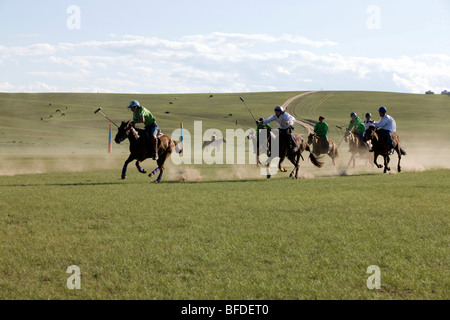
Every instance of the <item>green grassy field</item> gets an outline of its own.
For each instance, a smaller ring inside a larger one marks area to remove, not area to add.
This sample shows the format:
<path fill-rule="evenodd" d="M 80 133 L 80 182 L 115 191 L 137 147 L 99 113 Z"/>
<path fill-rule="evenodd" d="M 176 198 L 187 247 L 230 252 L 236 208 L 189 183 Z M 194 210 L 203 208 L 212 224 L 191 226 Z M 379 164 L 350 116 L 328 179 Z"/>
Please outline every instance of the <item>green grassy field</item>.
<path fill-rule="evenodd" d="M 400 175 L 369 175 L 295 181 L 286 179 L 219 181 L 184 183 L 149 184 L 137 178 L 121 181 L 112 170 L 86 173 L 60 173 L 4 177 L 0 180 L 2 251 L 0 262 L 0 298 L 5 299 L 449 299 L 449 228 L 450 170 L 433 170 L 420 173 L 404 173 Z M 381 268 L 382 289 L 373 291 L 366 288 L 367 268 L 372 264 Z M 82 276 L 81 290 L 68 290 L 66 268 L 71 265 L 80 266 Z"/>
<path fill-rule="evenodd" d="M 203 130 L 211 128 L 221 130 L 254 127 L 253 120 L 239 99 L 242 95 L 257 118 L 271 115 L 274 107 L 301 92 L 214 94 L 169 95 L 75 94 L 0 94 L 0 226 L 2 237 L 0 249 L 0 299 L 450 299 L 449 247 L 450 127 L 444 120 L 450 115 L 449 97 L 373 92 L 322 92 L 294 101 L 296 118 L 313 121 L 324 113 L 330 126 L 330 137 L 336 141 L 341 140 L 343 132 L 335 126 L 348 124 L 350 112 L 377 114 L 379 105 L 385 105 L 397 122 L 399 134 L 408 153 L 402 160 L 404 172 L 383 175 L 381 170 L 368 167 L 360 159 L 356 170 L 345 167 L 349 157 L 345 143 L 340 146 L 341 157 L 336 168 L 332 168 L 328 158 L 324 168 L 317 169 L 307 162 L 302 162 L 299 181 L 290 180 L 281 172 L 268 181 L 255 166 L 211 165 L 175 165 L 169 161 L 163 183 L 156 185 L 130 165 L 127 180 L 120 180 L 120 169 L 128 154 L 128 143 L 113 146 L 113 154 L 107 154 L 108 123 L 102 116 L 92 114 L 99 107 L 116 122 L 132 118 L 126 107 L 130 100 L 136 99 L 150 108 L 164 132 L 170 134 L 183 122 L 187 130 L 193 131 L 193 121 L 203 120 Z M 72 265 L 80 266 L 82 276 L 82 290 L 68 290 L 66 268 Z M 380 266 L 382 287 L 379 291 L 366 288 L 367 268 L 372 265 Z M 151 171 L 156 164 L 147 160 L 142 166 Z M 301 127 L 296 127 L 296 133 L 306 133 Z"/>

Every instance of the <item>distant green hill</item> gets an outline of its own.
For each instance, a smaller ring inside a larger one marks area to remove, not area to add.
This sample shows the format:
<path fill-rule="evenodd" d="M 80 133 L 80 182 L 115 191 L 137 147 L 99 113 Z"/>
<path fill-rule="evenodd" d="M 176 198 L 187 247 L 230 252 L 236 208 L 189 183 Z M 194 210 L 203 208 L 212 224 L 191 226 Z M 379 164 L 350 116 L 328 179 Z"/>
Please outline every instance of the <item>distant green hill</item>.
<path fill-rule="evenodd" d="M 112 119 L 119 124 L 123 120 L 130 120 L 131 114 L 126 108 L 130 100 L 139 100 L 141 104 L 149 108 L 156 117 L 159 125 L 165 133 L 170 134 L 183 122 L 186 129 L 192 130 L 194 121 L 203 120 L 203 130 L 210 128 L 222 130 L 236 128 L 236 120 L 239 128 L 254 127 L 254 120 L 239 99 L 242 95 L 256 118 L 271 116 L 275 107 L 301 92 L 271 92 L 266 93 L 196 94 L 174 94 L 152 95 L 118 94 L 46 93 L 31 94 L 21 93 L 16 94 L 0 93 L 0 149 L 2 153 L 61 152 L 69 150 L 90 152 L 104 150 L 107 137 L 108 123 L 101 115 L 92 113 L 99 107 Z M 373 92 L 333 92 L 323 91 L 294 101 L 296 116 L 304 120 L 316 121 L 319 115 L 325 115 L 330 126 L 330 137 L 340 139 L 343 132 L 335 127 L 348 124 L 350 112 L 356 112 L 360 115 L 370 111 L 377 121 L 379 117 L 377 111 L 380 106 L 387 106 L 389 114 L 396 119 L 400 136 L 406 142 L 414 143 L 418 139 L 426 141 L 439 141 L 447 144 L 450 137 L 450 126 L 447 121 L 450 115 L 450 97 L 445 95 L 425 95 Z M 298 127 L 296 132 L 303 133 L 302 127 Z"/>

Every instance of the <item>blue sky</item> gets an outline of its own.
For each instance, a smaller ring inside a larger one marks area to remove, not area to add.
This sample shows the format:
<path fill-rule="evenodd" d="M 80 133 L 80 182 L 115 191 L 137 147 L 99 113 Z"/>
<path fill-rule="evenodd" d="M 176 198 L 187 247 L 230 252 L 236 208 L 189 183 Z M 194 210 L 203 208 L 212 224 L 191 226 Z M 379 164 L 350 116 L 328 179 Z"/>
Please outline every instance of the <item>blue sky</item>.
<path fill-rule="evenodd" d="M 129 1 L 106 0 L 88 1 L 50 1 L 0 0 L 0 92 L 109 92 L 164 93 L 278 91 L 295 90 L 371 90 L 421 93 L 429 89 L 440 91 L 450 88 L 450 43 L 447 39 L 450 29 L 450 0 L 411 1 L 357 0 L 337 1 L 323 0 L 311 1 L 299 0 L 257 1 L 253 0 Z M 74 6 L 76 10 L 67 10 Z"/>

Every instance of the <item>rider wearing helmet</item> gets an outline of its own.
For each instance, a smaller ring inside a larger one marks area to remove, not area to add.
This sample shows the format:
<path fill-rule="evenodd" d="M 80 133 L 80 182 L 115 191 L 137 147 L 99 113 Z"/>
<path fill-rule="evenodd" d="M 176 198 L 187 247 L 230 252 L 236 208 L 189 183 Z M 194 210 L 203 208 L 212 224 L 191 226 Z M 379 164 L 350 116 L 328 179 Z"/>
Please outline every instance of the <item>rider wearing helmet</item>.
<path fill-rule="evenodd" d="M 288 138 L 289 140 L 290 151 L 294 154 L 297 150 L 297 144 L 294 136 L 292 135 L 293 127 L 296 121 L 294 117 L 286 112 L 281 106 L 277 106 L 274 110 L 275 114 L 268 118 L 262 121 L 258 121 L 257 124 L 266 125 L 272 121 L 276 121 L 278 125 L 280 131 L 280 135 Z"/>
<path fill-rule="evenodd" d="M 366 120 L 364 122 L 365 127 L 366 131 L 369 127 L 375 126 L 374 121 L 370 118 L 372 117 L 371 113 L 366 113 L 365 118 L 366 116 Z"/>
<path fill-rule="evenodd" d="M 386 114 L 387 110 L 384 106 L 379 109 L 380 118 L 381 117 L 380 121 L 376 122 L 374 122 L 376 127 L 377 127 L 377 131 L 379 135 L 380 136 L 388 141 L 390 149 L 394 149 L 394 145 L 392 137 L 392 133 L 396 133 L 396 123 L 394 119 L 390 116 Z"/>
<path fill-rule="evenodd" d="M 365 126 L 361 121 L 361 120 L 354 111 L 350 115 L 351 119 L 348 127 L 347 130 L 351 131 L 357 135 L 360 139 L 361 142 L 363 142 L 363 137 L 365 130 Z"/>
<path fill-rule="evenodd" d="M 133 113 L 133 121 L 129 123 L 131 126 L 137 123 L 144 123 L 146 132 L 149 138 L 150 142 L 150 153 L 153 154 L 153 160 L 158 160 L 157 143 L 158 143 L 157 138 L 158 131 L 159 129 L 155 118 L 150 111 L 145 108 L 141 106 L 139 102 L 135 100 L 130 102 L 128 107 Z"/>
<path fill-rule="evenodd" d="M 328 139 L 327 134 L 329 128 L 327 123 L 325 121 L 324 123 L 325 118 L 324 116 L 320 116 L 319 118 L 319 122 L 315 124 L 314 131 L 317 137 L 319 137 L 322 142 L 325 149 L 325 152 L 328 153 L 329 151 L 329 143 Z"/>

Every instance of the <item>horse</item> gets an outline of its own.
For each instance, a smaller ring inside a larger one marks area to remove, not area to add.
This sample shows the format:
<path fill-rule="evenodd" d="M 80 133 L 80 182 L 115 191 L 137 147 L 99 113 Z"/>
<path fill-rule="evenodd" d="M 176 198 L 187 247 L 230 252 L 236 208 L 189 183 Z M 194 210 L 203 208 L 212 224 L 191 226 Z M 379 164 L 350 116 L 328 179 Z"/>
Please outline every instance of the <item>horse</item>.
<path fill-rule="evenodd" d="M 206 149 L 206 151 L 210 150 L 212 148 L 216 148 L 214 149 L 220 150 L 221 145 L 224 143 L 226 143 L 226 141 L 224 138 L 218 139 L 216 138 L 216 134 L 214 134 L 211 141 L 204 141 L 202 145 L 202 149 Z"/>
<path fill-rule="evenodd" d="M 126 122 L 122 122 L 115 137 L 115 142 L 119 144 L 128 138 L 130 145 L 130 154 L 123 167 L 121 178 L 125 180 L 128 164 L 136 159 L 136 166 L 139 172 L 143 174 L 147 173 L 146 169 L 141 168 L 140 163 L 152 156 L 149 149 L 149 139 L 145 130 L 135 128 L 134 126 L 130 126 L 130 121 Z M 152 177 L 160 172 L 158 177 L 155 182 L 159 183 L 161 180 L 165 169 L 164 164 L 176 147 L 178 142 L 172 140 L 168 135 L 158 135 L 158 146 L 157 150 L 159 158 L 157 162 L 158 167 L 148 175 Z M 181 153 L 181 149 L 176 152 Z"/>
<path fill-rule="evenodd" d="M 284 172 L 286 171 L 281 168 L 281 164 L 286 157 L 290 160 L 294 167 L 293 171 L 290 173 L 290 177 L 294 179 L 298 179 L 299 163 L 301 157 L 304 161 L 302 154 L 305 151 L 310 151 L 309 158 L 313 165 L 319 168 L 322 168 L 324 164 L 323 162 L 319 161 L 317 157 L 312 151 L 309 144 L 299 135 L 293 135 L 295 139 L 297 152 L 292 152 L 290 148 L 290 138 L 288 135 L 285 139 L 280 139 L 280 152 L 279 154 L 280 158 L 279 162 L 278 167 L 280 171 Z"/>
<path fill-rule="evenodd" d="M 296 145 L 296 152 L 292 152 L 290 146 L 290 135 L 285 134 L 281 134 L 279 137 L 280 144 L 279 145 L 279 162 L 277 167 L 280 172 L 286 172 L 286 170 L 280 166 L 285 159 L 287 157 L 291 162 L 294 166 L 294 168 L 290 174 L 290 178 L 298 179 L 298 175 L 300 158 L 304 160 L 302 153 L 305 151 L 310 151 L 309 157 L 310 161 L 317 167 L 320 168 L 324 165 L 322 161 L 321 163 L 313 153 L 309 145 L 301 136 L 297 135 L 293 135 L 295 139 Z M 268 173 L 266 178 L 270 179 L 272 174 Z M 270 159 L 266 166 L 270 167 Z"/>
<path fill-rule="evenodd" d="M 247 138 L 252 141 L 253 145 L 253 151 L 256 155 L 257 165 L 258 167 L 262 164 L 259 159 L 259 155 L 261 154 L 267 154 L 267 156 L 270 156 L 269 143 L 270 139 L 275 139 L 276 137 L 274 133 L 270 131 L 269 130 L 270 136 L 271 137 L 268 136 L 266 141 L 262 140 L 264 139 L 258 139 L 257 132 L 256 131 L 252 129 L 248 135 Z M 259 146 L 258 144 L 258 140 L 259 140 Z M 259 154 L 258 153 L 259 150 Z"/>
<path fill-rule="evenodd" d="M 379 155 L 382 155 L 384 159 L 384 174 L 391 170 L 389 166 L 390 159 L 389 155 L 390 149 L 389 143 L 384 139 L 380 139 L 375 127 L 371 126 L 365 131 L 364 141 L 369 141 L 370 139 L 372 143 L 372 147 L 374 154 L 374 164 L 379 168 L 383 168 L 383 165 L 377 163 L 377 159 Z M 399 136 L 395 133 L 392 133 L 392 138 L 394 145 L 394 149 L 398 155 L 398 163 L 397 168 L 398 172 L 401 172 L 401 168 L 400 164 L 402 155 L 406 156 L 406 152 L 401 148 Z"/>
<path fill-rule="evenodd" d="M 328 153 L 325 151 L 326 149 L 323 143 L 322 144 L 322 139 L 314 133 L 310 133 L 308 137 L 308 144 L 313 146 L 313 150 L 312 153 L 314 153 L 316 157 L 320 156 L 322 154 L 328 154 L 331 157 L 332 161 L 332 165 L 334 166 L 336 165 L 336 161 L 339 157 L 339 154 L 337 145 L 330 139 L 328 139 L 329 143 L 329 149 Z"/>
<path fill-rule="evenodd" d="M 349 143 L 349 152 L 351 153 L 351 157 L 347 165 L 348 167 L 353 161 L 353 168 L 357 167 L 356 166 L 356 155 L 358 154 L 362 157 L 367 159 L 368 162 L 370 162 L 370 153 L 369 153 L 367 145 L 364 144 L 358 136 L 351 131 L 347 130 L 344 137 L 345 141 Z"/>

